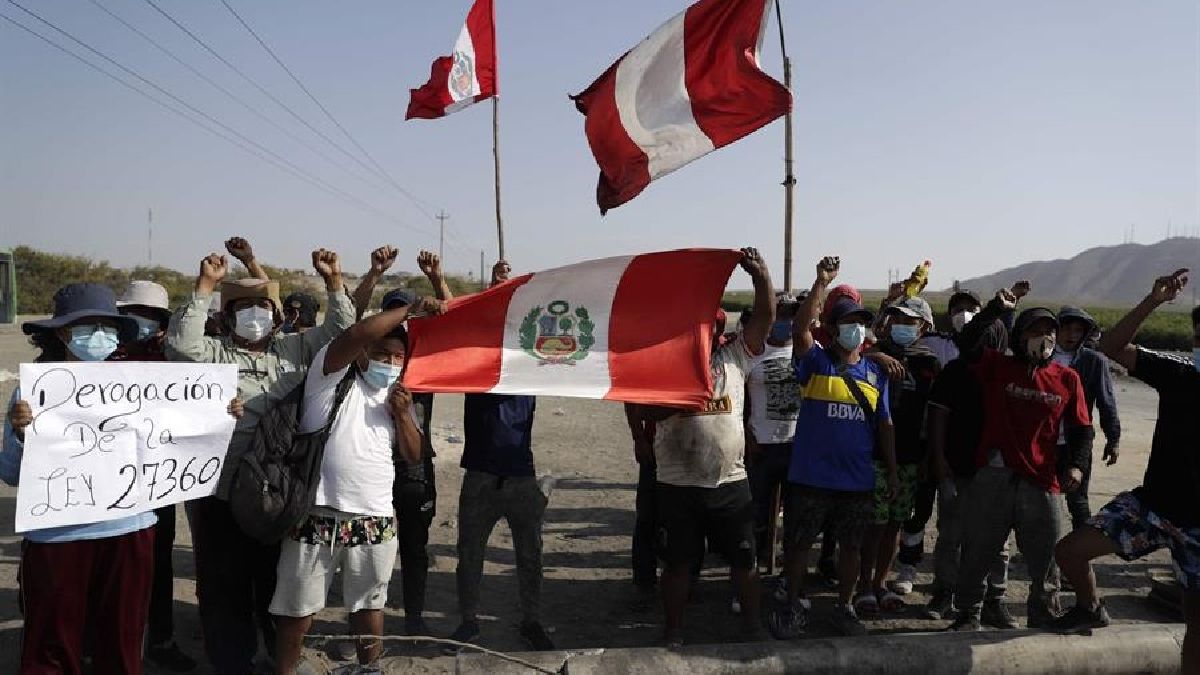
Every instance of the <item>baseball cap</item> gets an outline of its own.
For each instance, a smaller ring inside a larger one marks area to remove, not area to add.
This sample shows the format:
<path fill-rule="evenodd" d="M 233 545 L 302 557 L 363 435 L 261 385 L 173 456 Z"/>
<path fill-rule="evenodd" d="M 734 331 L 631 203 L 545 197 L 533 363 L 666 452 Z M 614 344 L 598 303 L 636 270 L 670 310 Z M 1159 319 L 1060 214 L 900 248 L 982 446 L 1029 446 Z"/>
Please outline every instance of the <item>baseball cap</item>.
<path fill-rule="evenodd" d="M 302 325 L 315 325 L 316 320 L 316 316 L 320 308 L 320 304 L 315 297 L 307 293 L 300 292 L 296 292 L 289 295 L 284 299 L 283 303 L 285 310 L 296 310 L 298 313 L 298 322 Z"/>
<path fill-rule="evenodd" d="M 898 313 L 913 318 L 920 319 L 933 326 L 933 314 L 928 302 L 918 296 L 903 298 L 889 306 L 885 311 L 888 313 Z"/>
<path fill-rule="evenodd" d="M 385 294 L 380 305 L 382 310 L 388 310 L 411 305 L 416 299 L 413 293 L 406 289 L 398 288 L 390 291 Z"/>
<path fill-rule="evenodd" d="M 828 311 L 828 324 L 837 324 L 842 320 L 853 315 L 859 316 L 864 324 L 870 324 L 874 318 L 874 314 L 857 302 L 848 297 L 843 297 L 833 304 Z"/>

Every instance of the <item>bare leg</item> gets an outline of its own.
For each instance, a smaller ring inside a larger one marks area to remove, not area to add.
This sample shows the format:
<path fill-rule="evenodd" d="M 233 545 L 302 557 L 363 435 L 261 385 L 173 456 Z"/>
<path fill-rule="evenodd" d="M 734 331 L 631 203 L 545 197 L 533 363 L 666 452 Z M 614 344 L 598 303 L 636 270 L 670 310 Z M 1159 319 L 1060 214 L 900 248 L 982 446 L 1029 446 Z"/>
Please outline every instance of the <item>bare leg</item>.
<path fill-rule="evenodd" d="M 882 589 L 898 551 L 899 532 L 903 523 L 891 522 L 886 525 L 878 541 L 878 547 L 875 559 L 875 572 L 872 585 L 872 589 Z"/>
<path fill-rule="evenodd" d="M 757 569 L 733 569 L 731 573 L 737 595 L 742 607 L 742 613 L 744 628 L 747 632 L 756 632 L 761 628 L 760 605 L 761 591 L 758 581 Z"/>
<path fill-rule="evenodd" d="M 860 565 L 860 545 L 858 541 L 847 541 L 843 539 L 839 544 L 838 566 L 839 576 L 839 602 L 845 605 L 851 604 Z"/>
<path fill-rule="evenodd" d="M 1094 611 L 1099 603 L 1096 578 L 1089 562 L 1096 558 L 1117 552 L 1117 544 L 1096 528 L 1085 525 L 1073 531 L 1061 540 L 1055 547 L 1055 556 L 1059 569 L 1076 590 L 1076 605 Z"/>
<path fill-rule="evenodd" d="M 690 563 L 667 565 L 664 569 L 661 578 L 662 595 L 665 617 L 665 637 L 670 638 L 677 638 L 681 633 L 684 610 L 691 580 Z"/>
<path fill-rule="evenodd" d="M 866 529 L 859 548 L 859 565 L 858 588 L 859 592 L 867 592 L 873 590 L 872 583 L 874 575 L 874 567 L 879 544 L 885 525 L 877 524 L 871 524 Z"/>
<path fill-rule="evenodd" d="M 382 636 L 384 624 L 384 615 L 382 610 L 361 610 L 351 614 L 349 619 L 352 630 L 357 635 L 369 635 Z M 382 651 L 382 642 L 378 640 L 360 640 L 356 644 L 359 663 L 363 665 L 373 664 L 380 656 Z"/>
<path fill-rule="evenodd" d="M 810 549 L 813 542 L 801 543 L 787 546 L 785 554 L 785 569 L 788 581 L 788 599 L 789 605 L 793 603 L 800 597 L 804 588 Z"/>
<path fill-rule="evenodd" d="M 295 673 L 301 659 L 304 638 L 312 624 L 313 615 L 302 617 L 289 617 L 276 615 L 275 619 L 276 627 L 276 650 L 277 672 L 281 675 L 291 675 Z"/>

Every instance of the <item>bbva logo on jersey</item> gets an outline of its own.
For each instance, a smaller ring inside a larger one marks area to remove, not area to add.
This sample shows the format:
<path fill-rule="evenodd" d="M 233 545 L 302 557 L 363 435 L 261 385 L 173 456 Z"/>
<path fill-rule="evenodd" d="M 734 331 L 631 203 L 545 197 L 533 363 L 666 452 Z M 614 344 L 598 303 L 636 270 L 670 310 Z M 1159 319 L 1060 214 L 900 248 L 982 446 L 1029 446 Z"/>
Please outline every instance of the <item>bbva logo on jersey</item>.
<path fill-rule="evenodd" d="M 865 416 L 863 410 L 856 404 L 838 403 L 828 402 L 827 416 L 831 419 L 838 419 L 856 421 L 865 421 Z"/>

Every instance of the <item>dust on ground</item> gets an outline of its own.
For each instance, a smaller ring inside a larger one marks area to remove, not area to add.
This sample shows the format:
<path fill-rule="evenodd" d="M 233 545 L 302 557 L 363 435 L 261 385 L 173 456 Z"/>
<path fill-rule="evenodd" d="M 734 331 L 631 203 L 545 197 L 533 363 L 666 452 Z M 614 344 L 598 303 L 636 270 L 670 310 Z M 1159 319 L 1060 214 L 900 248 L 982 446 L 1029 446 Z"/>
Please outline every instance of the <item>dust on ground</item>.
<path fill-rule="evenodd" d="M 629 554 L 637 471 L 621 406 L 615 403 L 540 397 L 534 427 L 534 453 L 539 474 L 551 473 L 558 479 L 547 508 L 544 531 L 543 620 L 559 648 L 635 647 L 656 645 L 662 629 L 661 610 L 634 613 Z M 437 634 L 448 635 L 457 624 L 454 578 L 457 503 L 461 478 L 462 395 L 438 395 L 433 418 L 434 445 L 437 451 L 437 513 L 430 534 L 431 564 L 425 618 Z M 1116 383 L 1124 430 L 1121 460 L 1114 468 L 1097 463 L 1092 480 L 1091 503 L 1094 511 L 1116 494 L 1139 484 L 1146 465 L 1156 412 L 1157 394 L 1134 379 L 1122 378 Z M 514 556 L 509 528 L 501 521 L 489 542 L 480 599 L 481 645 L 503 651 L 521 651 Z M 1144 600 L 1153 576 L 1171 576 L 1169 555 L 1161 552 L 1131 564 L 1111 556 L 1097 561 L 1096 571 L 1113 618 L 1120 623 L 1171 621 Z M 0 485 L 0 672 L 16 672 L 20 649 L 17 575 L 21 538 L 12 532 L 16 489 Z M 684 624 L 689 643 L 736 641 L 738 618 L 730 613 L 731 588 L 727 570 L 717 556 L 710 556 L 701 578 L 698 602 L 689 606 Z M 203 661 L 195 589 L 195 570 L 187 521 L 179 508 L 178 535 L 174 550 L 176 639 L 186 652 Z M 886 619 L 866 622 L 873 632 L 934 631 L 948 624 L 918 618 L 932 578 L 932 555 L 927 553 L 915 593 L 906 597 L 909 608 Z M 0 326 L 0 400 L 5 414 L 19 364 L 35 355 L 17 329 Z M 445 664 L 436 647 L 389 643 L 386 655 L 418 657 L 396 666 L 440 673 Z M 1022 618 L 1029 580 L 1021 557 L 1015 553 L 1007 602 L 1015 615 Z M 385 633 L 403 635 L 402 597 L 397 568 L 386 613 Z M 329 608 L 318 615 L 313 633 L 338 634 L 346 632 L 345 610 Z M 832 603 L 833 592 L 822 589 L 814 596 L 816 617 L 809 636 L 833 635 L 818 617 Z M 330 644 L 313 641 L 311 656 L 333 666 Z M 931 553 L 934 531 L 931 523 L 925 546 Z M 329 602 L 339 604 L 340 592 L 334 587 Z M 197 673 L 212 672 L 203 665 Z"/>

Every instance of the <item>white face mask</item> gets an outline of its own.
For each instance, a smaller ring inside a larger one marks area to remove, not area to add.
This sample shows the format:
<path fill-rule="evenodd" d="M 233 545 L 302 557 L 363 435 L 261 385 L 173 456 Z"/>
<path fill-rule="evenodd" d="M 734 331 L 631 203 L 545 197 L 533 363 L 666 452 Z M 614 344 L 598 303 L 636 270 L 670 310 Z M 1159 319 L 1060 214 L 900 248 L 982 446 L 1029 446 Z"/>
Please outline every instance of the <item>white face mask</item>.
<path fill-rule="evenodd" d="M 235 313 L 235 324 L 234 333 L 246 340 L 252 342 L 258 342 L 267 336 L 274 328 L 274 315 L 272 310 L 260 307 L 251 307 L 240 310 Z"/>
<path fill-rule="evenodd" d="M 976 316 L 976 312 L 964 310 L 954 314 L 951 318 L 951 323 L 953 328 L 956 333 L 961 333 L 965 326 Z"/>

